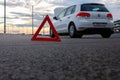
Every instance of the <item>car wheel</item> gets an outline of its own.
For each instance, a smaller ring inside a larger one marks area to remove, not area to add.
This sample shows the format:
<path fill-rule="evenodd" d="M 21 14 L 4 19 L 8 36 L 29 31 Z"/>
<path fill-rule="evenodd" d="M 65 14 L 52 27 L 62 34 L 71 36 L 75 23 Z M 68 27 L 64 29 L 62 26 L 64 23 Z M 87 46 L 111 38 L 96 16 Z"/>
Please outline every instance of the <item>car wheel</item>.
<path fill-rule="evenodd" d="M 51 38 L 55 38 L 55 36 L 52 31 L 50 27 L 50 36 Z"/>
<path fill-rule="evenodd" d="M 69 30 L 69 35 L 72 39 L 73 38 L 77 37 L 77 32 L 74 24 L 70 24 L 69 28 L 68 32 Z"/>
<path fill-rule="evenodd" d="M 82 38 L 83 34 L 79 32 L 77 36 L 78 38 Z"/>
<path fill-rule="evenodd" d="M 104 38 L 110 38 L 111 34 L 112 33 L 104 33 L 100 35 Z"/>

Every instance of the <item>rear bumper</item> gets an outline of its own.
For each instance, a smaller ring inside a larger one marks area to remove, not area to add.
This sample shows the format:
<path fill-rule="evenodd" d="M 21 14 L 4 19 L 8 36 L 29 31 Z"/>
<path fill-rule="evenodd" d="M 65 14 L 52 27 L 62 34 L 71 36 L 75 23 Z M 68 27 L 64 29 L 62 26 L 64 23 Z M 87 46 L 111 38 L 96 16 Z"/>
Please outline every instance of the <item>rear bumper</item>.
<path fill-rule="evenodd" d="M 103 19 L 92 19 L 88 20 L 84 19 L 80 20 L 82 19 L 79 20 L 78 18 L 75 23 L 76 29 L 79 31 L 83 29 L 84 28 L 113 28 L 114 26 L 113 22 L 109 20 Z"/>
<path fill-rule="evenodd" d="M 89 34 L 98 34 L 107 33 L 111 33 L 112 35 L 113 31 L 114 33 L 113 28 L 84 28 L 86 27 L 80 29 L 79 28 L 78 33 Z"/>

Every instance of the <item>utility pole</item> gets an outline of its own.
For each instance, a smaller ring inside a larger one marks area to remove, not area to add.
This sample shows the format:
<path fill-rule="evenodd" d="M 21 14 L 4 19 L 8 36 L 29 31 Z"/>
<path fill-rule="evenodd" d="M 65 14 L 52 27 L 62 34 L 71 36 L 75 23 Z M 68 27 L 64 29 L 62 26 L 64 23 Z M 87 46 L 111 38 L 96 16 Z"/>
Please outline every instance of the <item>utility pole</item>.
<path fill-rule="evenodd" d="M 34 34 L 34 25 L 33 22 L 34 24 L 33 18 L 34 20 L 33 16 L 34 18 L 33 11 L 34 6 L 32 4 L 32 34 Z"/>
<path fill-rule="evenodd" d="M 6 34 L 6 0 L 4 0 L 4 34 Z"/>

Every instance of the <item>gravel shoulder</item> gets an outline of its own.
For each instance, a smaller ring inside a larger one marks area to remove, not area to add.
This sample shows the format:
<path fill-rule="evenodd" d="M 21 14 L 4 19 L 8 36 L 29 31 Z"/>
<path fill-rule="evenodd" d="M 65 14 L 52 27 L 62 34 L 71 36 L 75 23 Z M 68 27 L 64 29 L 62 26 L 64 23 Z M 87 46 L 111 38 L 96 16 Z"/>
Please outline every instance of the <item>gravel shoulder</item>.
<path fill-rule="evenodd" d="M 120 78 L 120 35 L 116 34 L 111 37 L 112 38 L 106 39 L 104 39 L 98 36 L 86 36 L 81 39 L 79 38 L 71 39 L 68 37 L 60 37 L 62 38 L 62 42 L 44 42 L 30 41 L 31 35 L 0 35 L 0 80 L 119 80 Z"/>

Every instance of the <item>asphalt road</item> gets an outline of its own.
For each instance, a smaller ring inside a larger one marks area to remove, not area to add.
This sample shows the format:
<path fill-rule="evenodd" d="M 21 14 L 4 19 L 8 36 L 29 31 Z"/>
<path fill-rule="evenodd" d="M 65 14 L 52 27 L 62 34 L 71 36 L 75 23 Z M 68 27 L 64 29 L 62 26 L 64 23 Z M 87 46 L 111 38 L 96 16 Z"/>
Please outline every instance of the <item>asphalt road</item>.
<path fill-rule="evenodd" d="M 87 36 L 83 36 L 83 38 L 82 39 L 78 38 L 72 39 L 67 36 L 61 37 L 62 38 L 62 42 L 40 42 L 32 41 L 30 40 L 31 36 L 32 35 L 0 35 L 0 80 L 120 80 L 120 34 L 114 34 L 108 39 L 104 39 L 97 35 Z"/>

